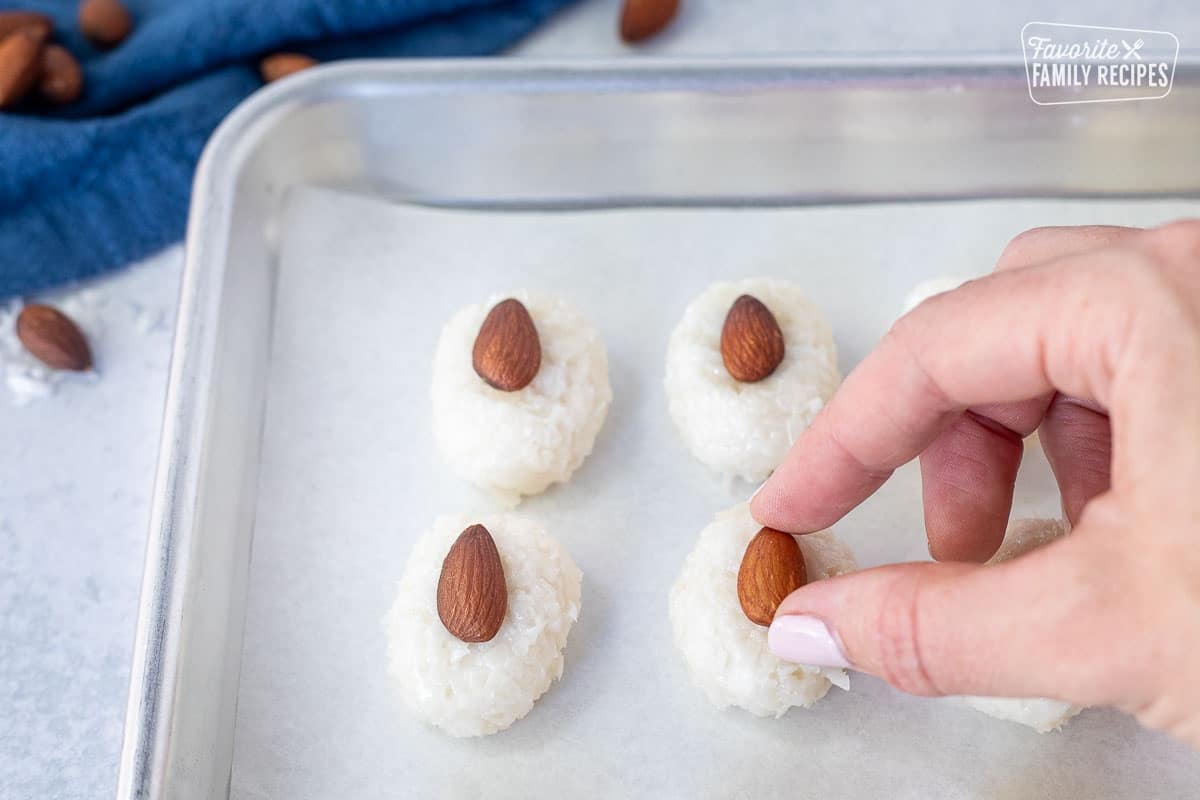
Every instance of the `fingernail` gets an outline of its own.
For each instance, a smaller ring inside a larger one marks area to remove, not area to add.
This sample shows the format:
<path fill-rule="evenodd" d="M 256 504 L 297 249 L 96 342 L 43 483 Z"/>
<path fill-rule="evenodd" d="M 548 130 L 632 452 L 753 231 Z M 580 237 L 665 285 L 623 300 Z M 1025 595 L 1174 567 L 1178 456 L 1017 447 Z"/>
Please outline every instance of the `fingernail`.
<path fill-rule="evenodd" d="M 748 502 L 752 502 L 757 496 L 769 481 L 771 477 L 767 476 L 769 477 L 754 491 L 750 497 Z"/>
<path fill-rule="evenodd" d="M 814 666 L 837 667 L 846 668 L 852 666 L 829 627 L 821 620 L 815 617 L 800 615 L 787 615 L 774 618 L 768 632 L 768 645 L 771 652 L 779 658 L 791 662 Z"/>

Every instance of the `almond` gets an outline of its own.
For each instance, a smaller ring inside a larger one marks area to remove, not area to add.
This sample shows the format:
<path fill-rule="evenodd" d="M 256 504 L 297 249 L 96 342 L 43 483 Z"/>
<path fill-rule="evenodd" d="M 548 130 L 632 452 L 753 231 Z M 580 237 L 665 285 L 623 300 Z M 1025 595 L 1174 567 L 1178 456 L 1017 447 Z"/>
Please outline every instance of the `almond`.
<path fill-rule="evenodd" d="M 104 48 L 114 47 L 123 41 L 133 29 L 133 21 L 128 10 L 120 0 L 82 0 L 78 12 L 78 21 L 83 34 L 97 46 Z"/>
<path fill-rule="evenodd" d="M 315 59 L 302 54 L 285 52 L 269 55 L 260 60 L 259 71 L 264 82 L 271 83 L 295 73 L 314 66 L 318 63 Z"/>
<path fill-rule="evenodd" d="M 0 39 L 22 28 L 37 28 L 48 38 L 53 31 L 53 22 L 47 15 L 30 11 L 0 11 Z"/>
<path fill-rule="evenodd" d="M 754 623 L 764 626 L 770 625 L 781 602 L 793 591 L 803 586 L 807 581 L 806 568 L 802 553 L 794 536 L 764 526 L 750 542 L 745 550 L 738 574 L 737 591 L 739 602 L 744 613 Z"/>
<path fill-rule="evenodd" d="M 491 309 L 481 326 L 473 347 L 473 365 L 476 373 L 491 386 L 499 390 L 508 392 L 520 390 L 533 381 L 541 365 L 541 347 L 537 330 L 527 309 L 520 301 L 510 298 L 499 303 Z"/>
<path fill-rule="evenodd" d="M 46 31 L 38 26 L 21 28 L 0 40 L 0 108 L 7 108 L 16 105 L 24 98 L 37 81 L 41 67 L 41 51 L 47 35 Z"/>
<path fill-rule="evenodd" d="M 437 589 L 437 603 L 438 615 L 446 629 L 457 638 L 466 642 L 483 642 L 491 640 L 501 628 L 507 609 L 507 588 L 503 567 L 498 550 L 490 533 L 484 525 L 474 524 L 465 529 L 455 541 L 444 560 Z"/>
<path fill-rule="evenodd" d="M 679 5 L 679 0 L 625 0 L 621 15 L 619 29 L 621 38 L 628 43 L 636 43 L 651 37 L 663 29 L 676 15 Z"/>
<path fill-rule="evenodd" d="M 48 44 L 42 52 L 41 73 L 38 84 L 38 91 L 41 97 L 51 104 L 68 104 L 79 98 L 83 87 L 83 75 L 79 64 L 69 51 L 56 44 Z"/>
<path fill-rule="evenodd" d="M 749 295 L 741 295 L 732 305 L 725 319 L 721 333 L 720 346 L 722 359 L 729 374 L 738 381 L 751 383 L 763 380 L 772 374 L 783 360 L 785 351 L 783 334 L 774 315 L 761 301 Z"/>
<path fill-rule="evenodd" d="M 73 321 L 57 309 L 42 304 L 30 304 L 23 308 L 16 321 L 16 331 L 18 338 L 30 353 L 51 368 L 76 371 L 86 371 L 92 367 L 92 356 L 85 337 Z"/>
<path fill-rule="evenodd" d="M 19 310 L 17 317 L 17 337 L 37 360 L 54 369 L 71 369 L 75 372 L 83 372 L 91 368 L 91 348 L 79 327 L 57 308 L 32 303 Z"/>

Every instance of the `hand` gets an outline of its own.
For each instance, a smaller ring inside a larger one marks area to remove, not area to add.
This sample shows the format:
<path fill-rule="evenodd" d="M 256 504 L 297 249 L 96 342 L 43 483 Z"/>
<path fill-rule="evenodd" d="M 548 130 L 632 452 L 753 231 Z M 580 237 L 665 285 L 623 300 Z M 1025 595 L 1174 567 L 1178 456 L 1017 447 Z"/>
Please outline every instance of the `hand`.
<path fill-rule="evenodd" d="M 1150 230 L 1104 227 L 1034 229 L 1014 239 L 994 274 L 927 301 L 901 319 L 851 375 L 751 503 L 761 524 L 798 533 L 826 528 L 875 491 L 902 464 L 920 454 L 926 525 L 933 562 L 885 566 L 808 585 L 788 596 L 778 611 L 768 639 L 777 655 L 798 662 L 852 666 L 919 695 L 967 694 L 1052 697 L 1080 705 L 1113 705 L 1200 748 L 1200 221 L 1185 221 Z M 1008 563 L 980 567 L 1003 539 L 1025 435 L 1038 429 L 1073 529 L 1071 535 Z"/>

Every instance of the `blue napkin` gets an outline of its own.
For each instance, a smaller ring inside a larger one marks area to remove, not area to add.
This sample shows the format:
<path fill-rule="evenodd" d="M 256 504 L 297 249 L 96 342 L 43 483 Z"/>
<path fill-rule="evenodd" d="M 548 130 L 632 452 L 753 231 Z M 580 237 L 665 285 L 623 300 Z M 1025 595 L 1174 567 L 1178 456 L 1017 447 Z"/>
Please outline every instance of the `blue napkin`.
<path fill-rule="evenodd" d="M 75 22 L 77 0 L 0 0 L 0 8 L 15 7 L 45 12 L 54 18 L 57 38 L 82 61 L 85 77 L 85 97 L 64 109 L 0 113 L 0 299 L 104 272 L 148 255 L 183 236 L 194 165 L 211 131 L 234 106 L 261 86 L 256 64 L 260 56 L 278 50 L 303 52 L 322 60 L 351 57 L 420 57 L 492 55 L 518 40 L 571 0 L 124 0 L 135 19 L 134 32 L 118 47 L 105 53 L 87 44 Z"/>

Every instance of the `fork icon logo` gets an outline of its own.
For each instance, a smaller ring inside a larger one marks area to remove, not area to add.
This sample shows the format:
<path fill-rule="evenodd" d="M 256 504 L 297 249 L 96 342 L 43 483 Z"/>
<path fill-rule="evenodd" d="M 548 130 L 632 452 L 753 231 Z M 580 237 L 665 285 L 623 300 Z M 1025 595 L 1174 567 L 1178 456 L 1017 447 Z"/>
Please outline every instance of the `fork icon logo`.
<path fill-rule="evenodd" d="M 1134 41 L 1132 45 L 1122 38 L 1121 43 L 1126 50 L 1122 60 L 1129 60 L 1133 58 L 1141 62 L 1142 56 L 1138 51 L 1143 47 L 1145 43 L 1143 39 L 1139 38 Z"/>

